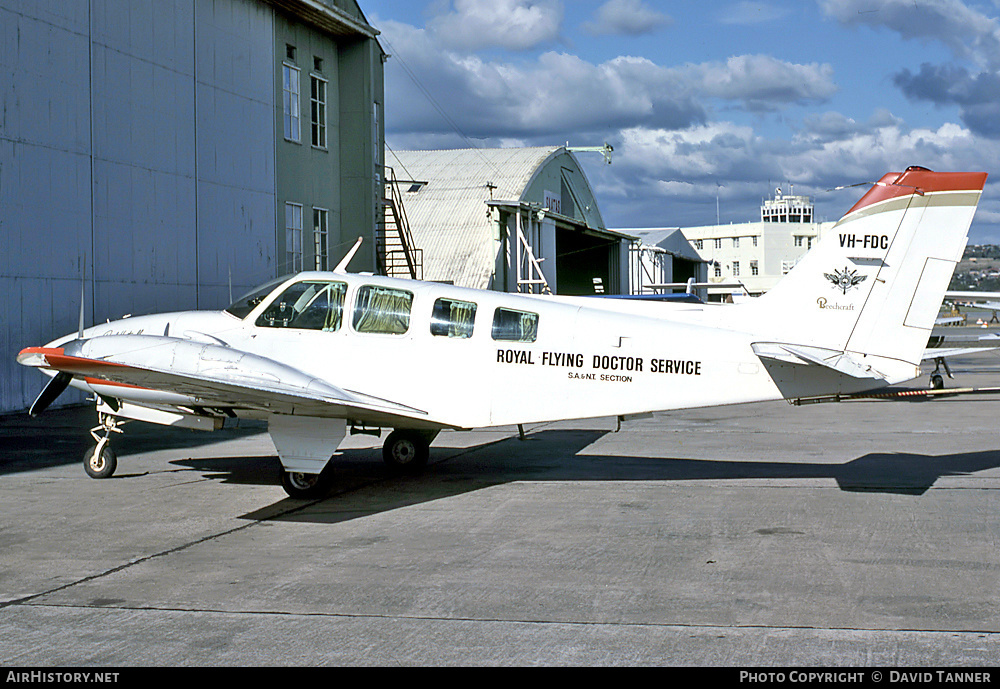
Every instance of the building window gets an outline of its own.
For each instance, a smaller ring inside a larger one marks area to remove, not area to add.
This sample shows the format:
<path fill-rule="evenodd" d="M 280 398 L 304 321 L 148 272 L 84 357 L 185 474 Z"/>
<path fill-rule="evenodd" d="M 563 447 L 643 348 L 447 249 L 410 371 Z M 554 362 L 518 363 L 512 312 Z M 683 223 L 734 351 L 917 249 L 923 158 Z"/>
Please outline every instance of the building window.
<path fill-rule="evenodd" d="M 311 93 L 310 97 L 311 105 L 311 123 L 312 145 L 321 148 L 327 148 L 327 117 L 326 113 L 327 103 L 327 81 L 315 75 L 311 75 Z"/>
<path fill-rule="evenodd" d="M 737 278 L 740 274 L 740 266 L 738 261 L 732 261 L 732 275 Z"/>
<path fill-rule="evenodd" d="M 315 247 L 315 270 L 325 271 L 329 269 L 328 262 L 329 243 L 328 242 L 328 210 L 313 207 L 313 235 Z"/>
<path fill-rule="evenodd" d="M 739 248 L 740 244 L 740 238 L 738 237 L 733 237 L 732 240 L 732 244 L 733 248 Z"/>
<path fill-rule="evenodd" d="M 756 277 L 759 273 L 759 269 L 757 261 L 750 261 L 750 267 L 751 275 Z"/>
<path fill-rule="evenodd" d="M 757 247 L 758 245 L 758 237 L 753 235 L 752 240 L 753 247 Z"/>
<path fill-rule="evenodd" d="M 285 203 L 286 221 L 285 225 L 286 233 L 286 264 L 290 272 L 300 272 L 303 268 L 302 243 L 302 204 Z"/>
<path fill-rule="evenodd" d="M 803 237 L 801 236 L 794 236 L 794 246 L 799 247 L 803 246 Z"/>
<path fill-rule="evenodd" d="M 695 248 L 699 250 L 703 249 L 703 240 L 701 239 L 695 239 L 694 242 Z"/>
<path fill-rule="evenodd" d="M 714 276 L 717 277 L 721 277 L 722 274 L 721 265 L 722 264 L 716 263 L 714 265 Z"/>
<path fill-rule="evenodd" d="M 719 249 L 721 249 L 722 243 L 722 242 L 721 238 L 718 238 L 714 239 L 714 248 Z"/>
<path fill-rule="evenodd" d="M 322 74 L 323 62 L 323 58 L 314 55 L 313 59 L 314 71 Z"/>
<path fill-rule="evenodd" d="M 296 58 L 296 47 L 290 44 L 286 44 L 286 57 L 290 62 L 295 62 Z"/>
<path fill-rule="evenodd" d="M 301 141 L 300 128 L 300 106 L 299 99 L 300 89 L 299 80 L 300 76 L 298 68 L 288 64 L 283 64 L 282 68 L 283 76 L 283 100 L 284 122 L 284 137 L 289 140 L 297 142 Z"/>
<path fill-rule="evenodd" d="M 380 104 L 377 102 L 373 102 L 372 119 L 372 134 L 374 163 L 376 170 L 381 169 L 381 165 L 382 139 L 380 135 L 381 127 L 381 119 Z"/>

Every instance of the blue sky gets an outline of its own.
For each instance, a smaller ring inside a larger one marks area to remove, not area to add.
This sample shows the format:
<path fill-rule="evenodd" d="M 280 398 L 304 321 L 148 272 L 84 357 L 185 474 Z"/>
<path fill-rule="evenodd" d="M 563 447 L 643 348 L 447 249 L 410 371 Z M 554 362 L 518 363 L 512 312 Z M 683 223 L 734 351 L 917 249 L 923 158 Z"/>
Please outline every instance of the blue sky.
<path fill-rule="evenodd" d="M 722 223 L 756 220 L 760 201 L 778 186 L 815 197 L 818 218 L 837 220 L 864 190 L 827 191 L 833 187 L 877 180 L 883 173 L 918 164 L 935 170 L 982 170 L 992 174 L 971 231 L 971 243 L 1000 243 L 1000 125 L 1000 9 L 997 2 L 964 2 L 960 0 L 840 0 L 694 3 L 647 0 L 360 0 L 390 57 L 386 67 L 386 145 L 398 149 L 555 145 L 592 146 L 610 143 L 615 149 L 610 167 L 598 154 L 579 153 L 609 228 L 688 226 L 715 223 L 717 196 Z"/>

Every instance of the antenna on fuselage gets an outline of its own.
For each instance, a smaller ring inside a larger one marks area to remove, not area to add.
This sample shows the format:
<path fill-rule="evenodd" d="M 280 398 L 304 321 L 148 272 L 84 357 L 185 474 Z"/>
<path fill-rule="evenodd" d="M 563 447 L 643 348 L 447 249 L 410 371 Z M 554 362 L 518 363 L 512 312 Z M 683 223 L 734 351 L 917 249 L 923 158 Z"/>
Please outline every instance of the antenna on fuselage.
<path fill-rule="evenodd" d="M 347 266 L 358 250 L 363 241 L 363 237 L 359 236 L 355 244 L 338 265 L 334 268 L 333 272 L 343 273 L 347 273 Z"/>

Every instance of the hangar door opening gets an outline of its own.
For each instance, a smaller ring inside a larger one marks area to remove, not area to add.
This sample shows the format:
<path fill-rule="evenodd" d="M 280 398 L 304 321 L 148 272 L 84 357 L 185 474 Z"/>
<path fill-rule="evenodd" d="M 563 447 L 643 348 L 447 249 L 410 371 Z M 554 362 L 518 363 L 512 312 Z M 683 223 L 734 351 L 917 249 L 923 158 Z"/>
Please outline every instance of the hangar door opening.
<path fill-rule="evenodd" d="M 557 290 L 559 294 L 580 296 L 598 293 L 619 294 L 619 256 L 620 244 L 619 240 L 575 229 L 556 226 L 556 274 Z"/>
<path fill-rule="evenodd" d="M 673 275 L 672 282 L 686 282 L 692 278 L 698 281 L 698 263 L 677 257 L 673 257 Z"/>

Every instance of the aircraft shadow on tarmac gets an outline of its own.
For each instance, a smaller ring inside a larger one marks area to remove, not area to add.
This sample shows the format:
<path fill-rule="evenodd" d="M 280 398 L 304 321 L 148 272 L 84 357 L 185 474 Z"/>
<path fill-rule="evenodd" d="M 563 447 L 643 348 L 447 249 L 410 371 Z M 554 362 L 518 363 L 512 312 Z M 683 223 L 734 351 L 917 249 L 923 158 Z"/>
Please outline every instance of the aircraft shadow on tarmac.
<path fill-rule="evenodd" d="M 96 411 L 88 407 L 71 407 L 52 411 L 43 418 L 31 418 L 26 414 L 14 414 L 0 419 L 0 475 L 58 466 L 82 464 L 84 452 L 95 444 L 88 430 L 97 424 Z M 266 432 L 266 423 L 241 420 L 240 425 L 210 433 L 180 428 L 174 428 L 137 422 L 125 425 L 125 436 L 112 443 L 121 455 L 136 454 L 167 449 L 179 450 L 213 444 L 225 440 Z M 117 478 L 126 476 L 129 471 L 128 457 L 123 457 Z"/>
<path fill-rule="evenodd" d="M 834 479 L 842 491 L 922 495 L 941 477 L 968 475 L 1000 466 L 1000 449 L 938 456 L 905 453 L 870 453 L 843 464 L 802 463 L 608 455 L 584 453 L 585 449 L 601 438 L 606 431 L 545 430 L 529 436 L 524 442 L 512 437 L 466 449 L 432 448 L 432 463 L 418 476 L 393 476 L 380 460 L 380 449 L 348 450 L 335 458 L 337 477 L 329 498 L 311 503 L 288 499 L 243 516 L 248 519 L 274 519 L 334 523 L 455 496 L 506 483 L 518 481 L 681 481 L 743 479 Z M 255 484 L 278 482 L 278 458 L 183 459 L 171 463 L 202 471 L 224 482 Z"/>

